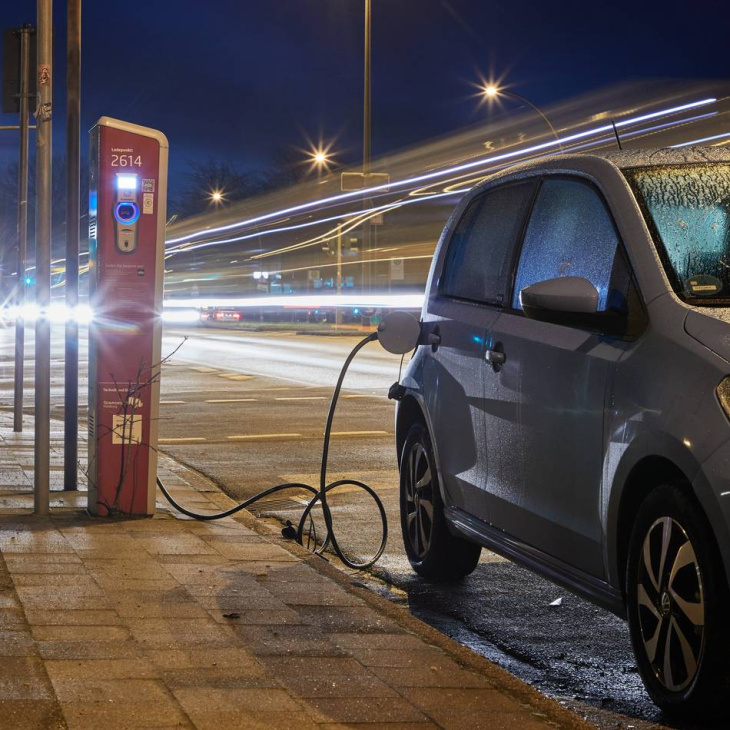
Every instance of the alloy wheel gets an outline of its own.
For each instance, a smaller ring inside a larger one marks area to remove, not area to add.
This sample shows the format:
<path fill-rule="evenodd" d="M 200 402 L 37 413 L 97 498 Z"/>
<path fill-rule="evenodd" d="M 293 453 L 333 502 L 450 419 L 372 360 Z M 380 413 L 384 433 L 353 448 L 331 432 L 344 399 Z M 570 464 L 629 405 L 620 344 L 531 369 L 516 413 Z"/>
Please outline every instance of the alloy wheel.
<path fill-rule="evenodd" d="M 687 688 L 697 675 L 705 644 L 705 594 L 700 566 L 692 543 L 683 527 L 673 518 L 664 516 L 655 521 L 645 535 L 639 560 L 636 595 L 639 624 L 645 655 L 657 680 L 670 692 L 679 692 Z"/>
<path fill-rule="evenodd" d="M 406 530 L 411 547 L 417 558 L 422 558 L 428 551 L 431 542 L 433 527 L 434 499 L 431 467 L 427 451 L 421 443 L 416 443 L 409 452 L 404 483 L 405 509 L 405 520 Z"/>

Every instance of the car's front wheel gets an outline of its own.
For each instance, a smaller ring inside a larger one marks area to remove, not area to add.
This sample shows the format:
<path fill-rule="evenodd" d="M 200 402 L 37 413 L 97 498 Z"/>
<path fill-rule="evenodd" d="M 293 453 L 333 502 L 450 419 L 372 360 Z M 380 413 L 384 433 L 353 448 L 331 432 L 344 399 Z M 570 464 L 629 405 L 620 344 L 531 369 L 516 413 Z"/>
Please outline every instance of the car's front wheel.
<path fill-rule="evenodd" d="M 410 427 L 400 459 L 400 508 L 402 533 L 407 556 L 414 570 L 423 577 L 438 581 L 458 580 L 471 573 L 477 565 L 481 551 L 480 546 L 453 535 L 449 530 L 445 518 L 432 444 L 428 430 L 423 423 L 419 422 Z"/>
<path fill-rule="evenodd" d="M 700 508 L 676 485 L 664 485 L 650 493 L 639 510 L 630 541 L 626 591 L 630 632 L 639 670 L 647 690 L 655 703 L 668 713 L 698 719 L 728 714 L 726 699 L 730 683 L 730 632 L 726 618 L 729 608 L 727 583 L 709 523 Z"/>

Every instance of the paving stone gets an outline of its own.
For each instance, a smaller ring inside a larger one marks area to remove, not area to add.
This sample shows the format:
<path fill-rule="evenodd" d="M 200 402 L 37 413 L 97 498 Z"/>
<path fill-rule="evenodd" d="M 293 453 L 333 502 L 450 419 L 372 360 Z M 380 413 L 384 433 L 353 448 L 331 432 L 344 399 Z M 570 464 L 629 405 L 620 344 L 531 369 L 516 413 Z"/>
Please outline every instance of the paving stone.
<path fill-rule="evenodd" d="M 120 679 L 143 679 L 156 678 L 160 676 L 160 670 L 149 659 L 137 658 L 123 658 L 119 659 L 77 659 L 49 660 L 45 662 L 45 667 L 51 681 L 59 680 L 74 679 L 80 682 L 100 678 L 107 680 Z"/>
<path fill-rule="evenodd" d="M 211 647 L 190 645 L 182 648 L 172 649 L 148 649 L 145 653 L 148 658 L 163 670 L 179 670 L 218 667 L 224 669 L 241 667 L 255 673 L 263 671 L 263 665 L 244 648 L 232 646 L 220 647 Z"/>
<path fill-rule="evenodd" d="M 333 643 L 346 649 L 360 649 L 401 651 L 422 650 L 429 645 L 417 636 L 399 630 L 399 633 L 372 634 L 356 633 L 333 633 L 331 637 Z"/>
<path fill-rule="evenodd" d="M 5 730 L 16 730 L 61 729 L 66 727 L 58 703 L 53 699 L 39 700 L 10 700 L 0 699 L 0 729 Z"/>
<path fill-rule="evenodd" d="M 179 564 L 184 565 L 190 564 L 199 565 L 228 564 L 228 559 L 217 553 L 207 555 L 185 555 L 173 554 L 157 555 L 156 557 L 159 563 L 166 566 Z"/>
<path fill-rule="evenodd" d="M 176 588 L 171 590 L 129 591 L 122 591 L 110 590 L 106 591 L 107 598 L 112 605 L 116 606 L 125 604 L 142 605 L 155 603 L 158 604 L 163 604 L 183 602 L 191 603 L 195 600 L 181 585 Z"/>
<path fill-rule="evenodd" d="M 175 702 L 169 700 L 162 704 L 158 702 L 126 702 L 122 705 L 74 702 L 62 704 L 62 711 L 69 730 L 88 730 L 92 728 L 109 728 L 115 730 L 130 730 L 140 728 L 192 728 L 186 715 Z M 222 730 L 222 725 L 216 730 Z"/>
<path fill-rule="evenodd" d="M 21 608 L 4 608 L 0 609 L 0 631 L 9 630 L 14 630 L 18 628 L 25 628 L 26 624 L 24 615 Z"/>
<path fill-rule="evenodd" d="M 250 689 L 254 688 L 265 689 L 280 689 L 281 685 L 279 681 L 262 673 L 252 673 L 241 667 L 227 668 L 215 667 L 164 671 L 161 676 L 167 687 L 172 690 L 204 687 L 212 689 Z"/>
<path fill-rule="evenodd" d="M 282 548 L 269 542 L 255 543 L 230 543 L 214 540 L 210 540 L 206 542 L 209 547 L 225 557 L 231 559 L 245 561 L 258 561 L 295 563 L 299 560 Z"/>
<path fill-rule="evenodd" d="M 122 622 L 116 611 L 110 609 L 90 610 L 58 610 L 52 611 L 48 610 L 28 609 L 24 613 L 29 624 L 35 626 L 50 626 L 54 625 L 67 626 L 78 626 L 82 625 L 95 626 L 109 626 L 118 625 Z"/>
<path fill-rule="evenodd" d="M 205 712 L 197 712 L 190 714 L 197 730 L 269 730 L 273 728 L 296 728 L 296 730 L 319 730 L 321 725 L 316 724 L 307 716 L 302 713 L 282 712 L 249 712 L 243 713 L 234 711 L 216 710 Z"/>
<path fill-rule="evenodd" d="M 44 700 L 53 698 L 53 694 L 47 677 L 45 673 L 42 660 L 37 657 L 5 657 L 0 664 L 0 699 L 7 700 Z"/>
<path fill-rule="evenodd" d="M 127 619 L 126 623 L 134 639 L 144 645 L 162 644 L 167 645 L 172 643 L 181 645 L 194 643 L 211 644 L 226 644 L 235 641 L 235 635 L 232 629 L 218 624 L 210 618 L 200 619 L 159 619 L 155 618 L 143 619 Z"/>
<path fill-rule="evenodd" d="M 429 720 L 423 713 L 401 697 L 391 698 L 380 698 L 376 701 L 369 698 L 353 697 L 349 698 L 312 698 L 306 700 L 305 712 L 319 723 L 331 722 L 344 723 L 374 723 L 423 722 Z"/>
<path fill-rule="evenodd" d="M 251 594 L 244 591 L 217 593 L 212 589 L 208 591 L 190 591 L 196 594 L 191 598 L 207 610 L 244 611 L 254 605 L 260 610 L 288 611 L 288 607 L 278 599 L 268 594 Z"/>
<path fill-rule="evenodd" d="M 513 698 L 509 697 L 498 690 L 490 688 L 472 688 L 457 687 L 453 688 L 401 688 L 400 693 L 413 704 L 430 714 L 447 710 L 456 710 L 460 712 L 467 710 L 472 710 L 487 706 L 491 712 L 522 712 L 526 709 Z"/>
<path fill-rule="evenodd" d="M 311 586 L 314 583 L 331 585 L 331 581 L 325 576 L 319 573 L 315 570 L 305 563 L 265 565 L 262 563 L 245 566 L 248 568 L 260 566 L 264 572 L 259 579 L 262 585 L 266 585 L 268 582 L 289 583 L 305 583 Z"/>
<path fill-rule="evenodd" d="M 33 638 L 29 630 L 9 631 L 0 631 L 0 657 L 13 657 L 36 656 L 37 650 Z"/>
<path fill-rule="evenodd" d="M 45 555 L 41 556 L 24 557 L 20 559 L 12 556 L 7 556 L 6 562 L 9 572 L 14 575 L 21 574 L 83 574 L 86 570 L 77 555 Z M 54 558 L 54 561 L 42 560 L 37 560 L 38 557 L 49 558 Z"/>
<path fill-rule="evenodd" d="M 165 618 L 169 619 L 178 618 L 206 618 L 210 615 L 205 609 L 195 602 L 166 602 L 142 604 L 124 602 L 116 604 L 115 608 L 118 615 L 125 619 Z"/>
<path fill-rule="evenodd" d="M 21 606 L 20 602 L 15 595 L 14 592 L 0 589 L 0 609 L 11 608 L 20 608 Z"/>
<path fill-rule="evenodd" d="M 97 584 L 105 591 L 125 592 L 130 591 L 138 592 L 151 591 L 172 591 L 180 587 L 178 582 L 173 577 L 148 579 L 126 578 L 117 577 L 100 574 L 96 574 L 94 578 Z"/>
<path fill-rule="evenodd" d="M 39 654 L 44 659 L 100 659 L 133 658 L 138 657 L 138 647 L 130 640 L 125 641 L 103 641 L 86 643 L 82 641 L 42 641 L 37 644 Z"/>
<path fill-rule="evenodd" d="M 65 642 L 82 642 L 86 643 L 93 642 L 123 641 L 129 638 L 129 632 L 125 626 L 92 625 L 35 625 L 30 628 L 35 641 L 46 642 L 52 641 Z"/>
<path fill-rule="evenodd" d="M 90 678 L 82 683 L 75 678 L 66 678 L 56 677 L 51 680 L 57 697 L 61 703 L 70 702 L 91 702 L 118 703 L 153 702 L 167 703 L 170 699 L 170 695 L 162 682 L 157 679 L 110 679 Z"/>
<path fill-rule="evenodd" d="M 136 538 L 135 541 L 138 546 L 153 555 L 161 554 L 194 555 L 214 554 L 218 551 L 208 543 L 192 535 L 186 535 L 183 537 L 174 536 L 168 537 L 152 537 Z"/>
<path fill-rule="evenodd" d="M 467 727 L 471 730 L 513 730 L 517 728 L 521 730 L 553 730 L 555 725 L 546 719 L 525 711 L 521 712 L 500 712 L 494 711 L 489 707 L 483 707 L 479 709 L 463 710 L 454 710 L 448 709 L 431 712 L 431 718 L 445 730 L 462 730 Z"/>
<path fill-rule="evenodd" d="M 360 632 L 365 634 L 384 633 L 391 634 L 399 628 L 397 623 L 366 606 L 324 606 L 298 605 L 297 611 L 303 621 L 316 626 L 329 634 L 333 632 Z"/>
<path fill-rule="evenodd" d="M 186 712 L 191 715 L 208 713 L 213 708 L 227 708 L 238 713 L 259 712 L 284 713 L 292 712 L 296 713 L 302 711 L 302 706 L 282 689 L 276 688 L 263 689 L 253 688 L 216 689 L 212 688 L 186 688 L 175 690 L 173 694 Z"/>
<path fill-rule="evenodd" d="M 349 697 L 372 698 L 397 697 L 398 693 L 373 675 L 356 675 L 352 676 L 344 675 L 313 676 L 308 674 L 299 675 L 290 675 L 282 680 L 282 684 L 288 692 L 297 697 L 308 698 L 326 698 Z"/>
<path fill-rule="evenodd" d="M 343 656 L 344 652 L 329 641 L 326 635 L 314 627 L 304 625 L 258 626 L 251 626 L 235 625 L 231 629 L 255 655 L 324 656 Z"/>
<path fill-rule="evenodd" d="M 23 587 L 42 587 L 59 586 L 71 588 L 75 588 L 84 586 L 93 589 L 97 585 L 90 575 L 65 573 L 56 574 L 34 573 L 16 573 L 13 577 L 13 581 L 16 588 Z"/>
<path fill-rule="evenodd" d="M 274 609 L 270 610 L 242 610 L 238 612 L 227 609 L 220 609 L 216 610 L 209 610 L 208 613 L 215 621 L 224 625 L 300 625 L 304 623 L 302 619 L 298 613 L 288 609 L 278 610 Z"/>
<path fill-rule="evenodd" d="M 265 586 L 271 593 L 289 605 L 330 606 L 364 606 L 363 601 L 358 597 L 348 593 L 335 585 L 322 583 L 321 584 L 304 582 L 277 582 L 259 581 L 260 585 Z"/>
<path fill-rule="evenodd" d="M 334 656 L 328 657 L 261 657 L 259 660 L 263 666 L 275 676 L 284 678 L 285 683 L 290 676 L 329 677 L 347 677 L 354 676 L 367 677 L 374 676 L 364 666 L 351 657 L 344 656 L 338 657 Z"/>
<path fill-rule="evenodd" d="M 442 651 L 436 648 L 423 647 L 412 650 L 401 650 L 358 648 L 348 648 L 353 656 L 367 666 L 390 667 L 428 667 L 434 669 L 440 669 L 455 672 L 461 671 L 461 667 Z"/>
<path fill-rule="evenodd" d="M 419 687 L 492 687 L 490 683 L 481 676 L 465 671 L 452 672 L 447 670 L 433 669 L 429 666 L 394 667 L 390 666 L 374 666 L 369 668 L 388 685 L 396 688 Z"/>

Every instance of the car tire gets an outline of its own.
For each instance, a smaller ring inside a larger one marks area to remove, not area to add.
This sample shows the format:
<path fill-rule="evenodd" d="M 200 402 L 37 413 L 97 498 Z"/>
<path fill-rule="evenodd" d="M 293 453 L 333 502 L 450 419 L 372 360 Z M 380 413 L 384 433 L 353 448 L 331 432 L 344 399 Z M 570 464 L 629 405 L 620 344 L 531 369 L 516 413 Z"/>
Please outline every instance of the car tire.
<path fill-rule="evenodd" d="M 482 548 L 478 545 L 453 535 L 449 530 L 446 522 L 431 439 L 427 427 L 420 421 L 410 427 L 400 458 L 400 503 L 401 525 L 405 548 L 410 564 L 419 575 L 430 580 L 443 582 L 460 580 L 474 571 L 479 559 Z"/>
<path fill-rule="evenodd" d="M 730 607 L 728 585 L 710 524 L 700 507 L 677 485 L 667 484 L 651 492 L 639 509 L 630 540 L 626 578 L 627 611 L 631 638 L 640 674 L 651 699 L 664 711 L 674 716 L 695 719 L 711 719 L 728 714 L 727 693 L 730 688 L 730 674 L 727 658 L 730 654 L 730 633 L 726 616 Z"/>

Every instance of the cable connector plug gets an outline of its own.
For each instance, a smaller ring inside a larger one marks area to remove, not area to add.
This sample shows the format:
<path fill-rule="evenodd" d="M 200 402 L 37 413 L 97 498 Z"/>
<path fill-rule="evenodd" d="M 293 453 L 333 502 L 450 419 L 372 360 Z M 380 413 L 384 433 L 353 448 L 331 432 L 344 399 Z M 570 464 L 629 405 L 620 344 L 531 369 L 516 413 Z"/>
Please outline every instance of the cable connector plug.
<path fill-rule="evenodd" d="M 286 520 L 286 525 L 281 531 L 282 537 L 286 539 L 295 540 L 297 536 L 297 532 L 290 520 Z"/>
<path fill-rule="evenodd" d="M 391 385 L 388 391 L 388 398 L 393 400 L 400 401 L 403 399 L 407 391 L 405 387 L 399 382 L 397 381 Z"/>

